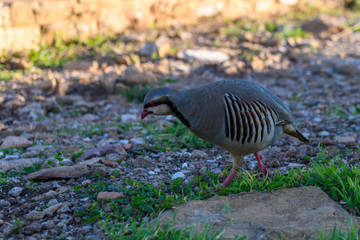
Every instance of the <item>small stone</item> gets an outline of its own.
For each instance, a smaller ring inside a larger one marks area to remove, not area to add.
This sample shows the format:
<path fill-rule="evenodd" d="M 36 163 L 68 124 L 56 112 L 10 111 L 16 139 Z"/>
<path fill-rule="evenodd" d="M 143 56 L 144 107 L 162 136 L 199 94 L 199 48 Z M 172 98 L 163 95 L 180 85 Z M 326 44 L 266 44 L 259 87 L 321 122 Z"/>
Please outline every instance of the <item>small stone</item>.
<path fill-rule="evenodd" d="M 9 136 L 4 139 L 2 144 L 0 147 L 0 149 L 16 148 L 26 148 L 33 145 L 33 143 L 25 138 L 20 136 Z"/>
<path fill-rule="evenodd" d="M 108 160 L 112 162 L 115 162 L 120 163 L 126 158 L 127 154 L 125 150 L 123 148 L 124 153 L 123 151 L 123 156 L 121 156 L 121 155 L 117 153 L 113 153 L 106 155 L 106 160 Z M 125 154 L 125 158 L 124 156 Z"/>
<path fill-rule="evenodd" d="M 61 208 L 56 211 L 59 213 L 67 213 L 71 212 L 70 208 L 69 208 L 68 204 L 63 204 Z"/>
<path fill-rule="evenodd" d="M 37 211 L 33 210 L 24 217 L 28 220 L 38 220 L 42 219 L 45 215 L 45 212 L 43 211 Z"/>
<path fill-rule="evenodd" d="M 92 181 L 90 179 L 86 179 L 88 180 L 85 180 L 82 182 L 81 183 L 82 186 L 86 186 L 92 184 Z"/>
<path fill-rule="evenodd" d="M 45 209 L 44 211 L 47 217 L 48 216 L 53 216 L 53 215 L 57 210 L 63 206 L 63 203 L 59 203 L 54 205 L 53 205 Z"/>
<path fill-rule="evenodd" d="M 182 168 L 187 168 L 188 166 L 188 162 L 187 164 L 186 162 L 182 164 Z"/>
<path fill-rule="evenodd" d="M 41 224 L 36 222 L 33 223 L 27 226 L 24 226 L 22 230 L 24 234 L 30 235 L 34 233 L 40 232 L 41 230 Z"/>
<path fill-rule="evenodd" d="M 51 206 L 55 205 L 59 203 L 57 199 L 53 198 L 55 199 L 51 199 L 48 203 L 50 207 Z"/>
<path fill-rule="evenodd" d="M 143 168 L 147 168 L 153 166 L 153 164 L 152 160 L 148 157 L 140 157 L 142 156 L 135 158 L 137 159 L 132 159 L 132 161 L 131 162 L 134 167 L 139 168 L 137 167 Z"/>
<path fill-rule="evenodd" d="M 172 180 L 174 180 L 178 178 L 180 178 L 185 179 L 186 177 L 184 173 L 182 172 L 177 172 L 172 176 Z"/>
<path fill-rule="evenodd" d="M 0 225 L 1 227 L 4 223 L 4 222 L 1 218 L 0 220 Z"/>
<path fill-rule="evenodd" d="M 330 135 L 331 134 L 327 131 L 324 130 L 322 131 L 318 134 L 322 137 L 326 137 Z"/>
<path fill-rule="evenodd" d="M 9 195 L 15 197 L 19 196 L 23 190 L 23 188 L 19 187 L 15 187 L 13 188 L 9 191 Z"/>
<path fill-rule="evenodd" d="M 111 201 L 121 198 L 119 197 L 124 197 L 124 194 L 119 192 L 99 192 L 97 196 L 97 198 L 98 202 L 102 202 L 102 201 L 110 199 Z"/>
<path fill-rule="evenodd" d="M 133 138 L 129 140 L 134 144 L 145 144 L 145 140 L 142 138 Z"/>
<path fill-rule="evenodd" d="M 114 162 L 108 159 L 105 159 L 103 162 L 103 163 L 105 166 L 114 167 L 112 168 L 116 167 L 117 164 Z"/>
<path fill-rule="evenodd" d="M 205 152 L 201 150 L 193 150 L 191 154 L 192 157 L 195 158 L 204 158 L 208 157 L 208 154 Z"/>
<path fill-rule="evenodd" d="M 256 58 L 252 61 L 251 62 L 251 66 L 254 71 L 263 71 L 265 68 L 265 62 L 262 60 L 258 58 Z"/>
<path fill-rule="evenodd" d="M 125 150 L 129 150 L 132 146 L 132 144 L 130 143 L 125 143 L 127 144 L 123 144 L 125 145 L 123 146 Z"/>
<path fill-rule="evenodd" d="M 53 220 L 48 220 L 48 221 L 41 223 L 41 228 L 46 230 L 50 229 L 54 229 L 52 228 L 56 225 L 55 224 Z"/>
<path fill-rule="evenodd" d="M 6 155 L 4 159 L 10 161 L 8 160 L 13 160 L 18 159 L 21 157 L 18 155 Z"/>
<path fill-rule="evenodd" d="M 78 70 L 85 71 L 94 70 L 98 69 L 99 65 L 98 62 L 94 61 L 88 61 L 84 60 L 82 61 L 68 62 L 64 63 L 63 68 L 65 70 L 71 71 Z"/>
<path fill-rule="evenodd" d="M 129 122 L 136 121 L 138 120 L 138 116 L 137 116 L 133 114 L 125 114 L 121 115 L 121 121 L 124 122 Z"/>
<path fill-rule="evenodd" d="M 6 222 L 4 225 L 2 233 L 6 236 L 8 236 L 12 234 L 14 231 L 15 233 L 16 228 L 11 224 Z"/>
<path fill-rule="evenodd" d="M 271 163 L 271 167 L 273 168 L 277 168 L 280 167 L 280 162 L 276 159 L 274 159 Z"/>
<path fill-rule="evenodd" d="M 355 143 L 355 137 L 351 136 L 336 136 L 335 139 L 337 142 L 345 144 L 351 144 Z"/>
<path fill-rule="evenodd" d="M 209 50 L 195 49 L 189 49 L 182 52 L 180 52 L 179 55 L 180 58 L 186 60 L 195 60 L 205 62 L 216 62 L 218 63 L 228 61 L 231 57 L 227 54 L 222 52 Z"/>
<path fill-rule="evenodd" d="M 301 168 L 306 166 L 304 164 L 294 163 L 290 163 L 288 166 L 288 168 Z"/>
<path fill-rule="evenodd" d="M 131 85 L 145 84 L 149 84 L 158 82 L 158 80 L 156 76 L 151 72 L 146 71 L 139 66 L 131 65 L 127 67 L 124 73 L 122 81 L 126 84 Z"/>
<path fill-rule="evenodd" d="M 6 208 L 11 206 L 11 203 L 10 202 L 6 200 L 0 199 L 0 207 L 3 208 L 1 209 Z"/>
<path fill-rule="evenodd" d="M 140 55 L 148 58 L 157 57 L 159 55 L 158 48 L 155 42 L 148 42 L 140 49 L 139 53 Z"/>

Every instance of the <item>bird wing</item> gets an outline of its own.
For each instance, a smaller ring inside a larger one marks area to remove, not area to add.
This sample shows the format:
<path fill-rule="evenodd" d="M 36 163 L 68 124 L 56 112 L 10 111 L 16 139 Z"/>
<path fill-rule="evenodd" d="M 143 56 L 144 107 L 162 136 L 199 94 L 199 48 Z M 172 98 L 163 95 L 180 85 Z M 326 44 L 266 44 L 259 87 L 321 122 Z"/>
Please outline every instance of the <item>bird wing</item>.
<path fill-rule="evenodd" d="M 233 141 L 241 142 L 242 144 L 251 142 L 254 143 L 258 141 L 262 142 L 266 136 L 270 135 L 272 128 L 274 128 L 278 122 L 279 116 L 276 110 L 266 105 L 260 100 L 255 100 L 243 99 L 236 96 L 230 93 L 226 93 L 223 97 L 224 104 L 225 118 L 225 137 Z"/>

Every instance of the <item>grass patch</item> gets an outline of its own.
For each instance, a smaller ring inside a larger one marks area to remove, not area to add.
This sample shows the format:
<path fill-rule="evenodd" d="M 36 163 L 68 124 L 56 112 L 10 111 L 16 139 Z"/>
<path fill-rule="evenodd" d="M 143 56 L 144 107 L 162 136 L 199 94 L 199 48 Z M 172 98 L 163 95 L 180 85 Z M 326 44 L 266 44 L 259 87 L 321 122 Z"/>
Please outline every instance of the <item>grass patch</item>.
<path fill-rule="evenodd" d="M 234 22 L 227 22 L 227 26 L 224 27 L 220 29 L 220 32 L 226 36 L 231 37 L 237 37 L 248 32 L 258 32 L 259 30 L 259 23 L 256 21 L 252 19 L 247 19 L 243 20 L 239 19 Z"/>
<path fill-rule="evenodd" d="M 120 94 L 124 95 L 130 103 L 131 102 L 142 103 L 147 93 L 154 89 L 154 86 L 149 84 L 145 84 L 147 85 L 136 85 L 132 87 L 126 88 L 120 91 Z"/>
<path fill-rule="evenodd" d="M 7 82 L 12 79 L 13 79 L 14 75 L 15 75 L 16 71 L 10 70 L 1 70 L 0 68 L 0 82 Z"/>
<path fill-rule="evenodd" d="M 182 124 L 177 121 L 171 125 L 165 125 L 161 130 L 159 127 L 155 127 L 155 123 L 151 123 L 144 126 L 145 130 L 143 134 L 148 144 L 157 149 L 161 151 L 173 151 L 178 150 L 182 148 L 207 148 L 213 146 L 211 143 L 204 141 L 198 137 Z"/>

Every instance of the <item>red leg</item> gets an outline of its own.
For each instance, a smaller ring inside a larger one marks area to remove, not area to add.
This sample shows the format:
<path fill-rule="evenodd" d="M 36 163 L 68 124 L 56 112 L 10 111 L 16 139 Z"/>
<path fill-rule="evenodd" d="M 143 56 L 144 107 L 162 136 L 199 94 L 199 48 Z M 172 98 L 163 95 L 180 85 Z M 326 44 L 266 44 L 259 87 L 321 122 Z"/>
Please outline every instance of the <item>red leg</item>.
<path fill-rule="evenodd" d="M 223 188 L 229 185 L 229 184 L 236 175 L 238 172 L 239 171 L 232 170 L 231 172 L 226 179 L 221 185 L 222 189 Z"/>
<path fill-rule="evenodd" d="M 264 177 L 268 175 L 272 175 L 271 173 L 262 162 L 262 159 L 263 157 L 257 153 L 254 154 L 259 166 L 259 169 L 261 173 L 261 176 Z"/>

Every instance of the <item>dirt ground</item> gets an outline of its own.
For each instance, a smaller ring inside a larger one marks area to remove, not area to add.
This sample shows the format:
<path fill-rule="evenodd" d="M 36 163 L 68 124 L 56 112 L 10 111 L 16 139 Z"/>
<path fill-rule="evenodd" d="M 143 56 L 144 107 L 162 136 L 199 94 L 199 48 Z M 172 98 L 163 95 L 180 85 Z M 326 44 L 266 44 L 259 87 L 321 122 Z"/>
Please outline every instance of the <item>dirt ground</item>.
<path fill-rule="evenodd" d="M 232 32 L 231 24 L 217 21 L 205 22 L 193 27 L 178 26 L 141 32 L 130 30 L 118 37 L 122 41 L 115 51 L 84 58 L 58 68 L 45 69 L 37 68 L 32 71 L 23 71 L 22 76 L 0 84 L 0 139 L 4 145 L 6 137 L 19 135 L 21 139 L 2 147 L 17 146 L 19 150 L 3 152 L 1 159 L 0 171 L 8 174 L 8 182 L 0 187 L 0 235 L 4 233 L 6 239 L 60 239 L 62 235 L 68 239 L 107 239 L 106 234 L 98 227 L 97 222 L 87 223 L 76 213 L 92 207 L 92 200 L 75 192 L 73 186 L 84 186 L 102 181 L 112 184 L 131 178 L 157 185 L 159 179 L 165 182 L 172 181 L 173 174 L 181 172 L 188 182 L 207 170 L 218 174 L 231 163 L 231 158 L 227 152 L 215 146 L 199 148 L 184 147 L 179 150 L 162 151 L 154 146 L 157 140 L 146 134 L 146 127 L 139 122 L 143 104 L 129 101 L 125 98 L 143 91 L 134 87 L 149 84 L 153 86 L 163 85 L 179 89 L 194 87 L 223 79 L 244 79 L 265 87 L 280 97 L 290 108 L 299 128 L 311 141 L 311 145 L 305 145 L 293 138 L 284 136 L 271 147 L 261 152 L 271 171 L 287 172 L 291 167 L 305 168 L 312 158 L 324 160 L 337 156 L 337 160 L 358 166 L 360 155 L 360 32 L 348 26 L 344 17 L 328 16 L 317 20 L 323 23 L 322 28 L 316 29 L 316 21 L 291 22 L 290 27 L 295 30 L 297 26 L 313 31 L 311 35 L 299 37 L 276 37 L 261 24 L 257 31 Z M 27 173 L 35 171 L 38 165 L 42 168 L 62 165 L 75 166 L 74 154 L 84 149 L 121 143 L 126 153 L 107 152 L 87 167 L 93 176 L 85 175 L 77 178 L 51 179 L 35 182 L 22 180 Z M 162 129 L 165 123 L 171 126 L 178 124 L 173 118 L 149 116 L 143 123 L 154 123 L 154 129 Z M 257 171 L 255 156 L 247 156 L 242 169 Z M 210 52 L 194 56 L 188 50 L 201 48 Z M 96 174 L 107 177 L 98 179 Z M 50 206 L 57 206 L 44 213 Z M 118 175 L 111 177 L 115 169 Z M 223 53 L 211 58 L 217 52 Z"/>

